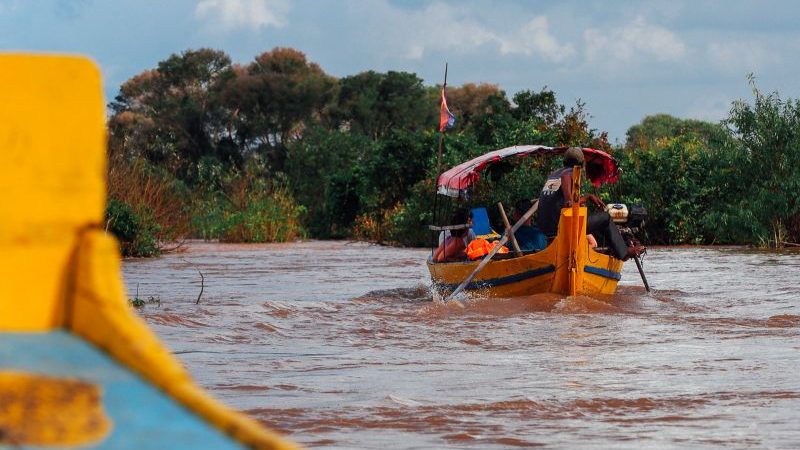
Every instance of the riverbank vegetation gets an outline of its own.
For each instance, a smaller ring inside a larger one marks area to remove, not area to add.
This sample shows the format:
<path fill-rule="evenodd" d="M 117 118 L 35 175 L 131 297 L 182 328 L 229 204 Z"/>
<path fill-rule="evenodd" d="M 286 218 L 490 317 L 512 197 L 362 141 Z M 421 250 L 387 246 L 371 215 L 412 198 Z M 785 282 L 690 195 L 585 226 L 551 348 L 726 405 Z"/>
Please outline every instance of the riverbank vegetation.
<path fill-rule="evenodd" d="M 295 49 L 277 48 L 257 56 L 248 64 L 234 64 L 222 50 L 200 49 L 173 55 L 125 82 L 109 108 L 109 199 L 105 225 L 120 238 L 126 255 L 155 256 L 169 244 L 190 237 L 237 242 L 274 242 L 301 238 L 353 238 L 405 245 L 429 245 L 434 180 L 437 174 L 439 86 L 429 86 L 413 73 L 368 71 L 336 79 Z M 490 150 L 516 144 L 579 145 L 602 149 L 615 155 L 624 171 L 620 182 L 600 192 L 604 199 L 644 204 L 649 210 L 648 237 L 652 244 L 745 244 L 777 246 L 800 241 L 800 162 L 800 102 L 760 92 L 751 78 L 754 98 L 733 103 L 728 118 L 719 124 L 662 115 L 649 116 L 628 130 L 624 144 L 612 147 L 605 133 L 592 128 L 585 104 L 563 105 L 547 87 L 507 94 L 494 84 L 469 84 L 447 87 L 448 102 L 458 121 L 445 136 L 441 161 L 442 170 Z M 537 196 L 545 171 L 556 162 L 526 161 L 497 178 L 488 176 L 475 201 L 486 204 Z"/>

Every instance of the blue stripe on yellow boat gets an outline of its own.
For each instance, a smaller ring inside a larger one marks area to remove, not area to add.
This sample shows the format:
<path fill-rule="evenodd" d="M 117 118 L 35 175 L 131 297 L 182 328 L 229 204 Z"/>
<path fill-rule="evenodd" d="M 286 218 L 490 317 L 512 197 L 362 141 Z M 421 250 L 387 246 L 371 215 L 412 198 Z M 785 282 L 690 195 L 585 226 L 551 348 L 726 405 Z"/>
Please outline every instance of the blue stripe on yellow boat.
<path fill-rule="evenodd" d="M 555 271 L 555 266 L 551 265 L 508 276 L 474 281 L 468 284 L 465 288 L 467 290 L 473 290 L 499 286 L 522 281 L 547 274 Z M 446 289 L 453 290 L 457 288 L 458 284 L 444 284 L 440 286 Z"/>
<path fill-rule="evenodd" d="M 589 266 L 588 265 L 584 267 L 584 271 L 591 274 L 599 275 L 599 276 L 619 281 L 621 278 L 621 274 L 618 272 L 610 270 L 597 267 Z"/>
<path fill-rule="evenodd" d="M 182 449 L 191 450 L 209 448 L 224 450 L 247 448 L 206 423 L 190 411 L 172 400 L 161 391 L 114 361 L 110 357 L 69 332 L 62 331 L 44 333 L 4 334 L 0 340 L 0 371 L 20 371 L 70 379 L 78 379 L 99 386 L 103 405 L 111 423 L 111 428 L 107 436 L 93 448 L 104 448 L 121 450 L 164 449 Z"/>

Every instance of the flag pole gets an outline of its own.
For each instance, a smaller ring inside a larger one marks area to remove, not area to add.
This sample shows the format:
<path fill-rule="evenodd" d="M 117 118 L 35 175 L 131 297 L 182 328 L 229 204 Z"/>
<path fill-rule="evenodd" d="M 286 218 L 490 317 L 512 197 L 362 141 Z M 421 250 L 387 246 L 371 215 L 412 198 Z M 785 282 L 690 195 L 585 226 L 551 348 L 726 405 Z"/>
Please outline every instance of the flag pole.
<path fill-rule="evenodd" d="M 441 156 L 443 144 L 444 132 L 446 130 L 440 129 L 440 135 L 437 156 L 436 173 L 437 178 L 441 169 Z M 442 89 L 443 91 L 443 96 L 446 89 L 447 83 L 448 63 L 446 62 L 445 66 L 444 81 Z"/>
<path fill-rule="evenodd" d="M 434 189 L 433 190 L 434 199 L 433 204 L 433 220 L 435 221 L 437 217 L 439 207 L 437 187 L 438 178 L 441 171 L 441 156 L 443 144 L 444 130 L 440 127 L 440 133 L 436 164 L 436 170 L 434 174 L 433 185 Z M 443 91 L 446 89 L 448 66 L 446 61 L 445 66 L 444 82 L 442 87 Z M 438 244 L 433 244 L 431 251 L 431 258 L 435 250 Z"/>

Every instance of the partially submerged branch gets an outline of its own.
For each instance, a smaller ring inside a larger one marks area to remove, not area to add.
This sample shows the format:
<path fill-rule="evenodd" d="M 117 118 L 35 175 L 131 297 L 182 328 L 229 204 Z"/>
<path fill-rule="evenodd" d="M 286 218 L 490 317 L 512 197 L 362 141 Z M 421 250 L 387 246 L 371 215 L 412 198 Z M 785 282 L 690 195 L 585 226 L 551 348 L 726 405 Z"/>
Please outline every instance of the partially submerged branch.
<path fill-rule="evenodd" d="M 202 273 L 198 268 L 197 270 L 200 275 L 201 279 L 201 289 L 195 303 L 196 305 L 199 304 L 201 298 L 203 293 L 204 287 L 204 277 Z"/>

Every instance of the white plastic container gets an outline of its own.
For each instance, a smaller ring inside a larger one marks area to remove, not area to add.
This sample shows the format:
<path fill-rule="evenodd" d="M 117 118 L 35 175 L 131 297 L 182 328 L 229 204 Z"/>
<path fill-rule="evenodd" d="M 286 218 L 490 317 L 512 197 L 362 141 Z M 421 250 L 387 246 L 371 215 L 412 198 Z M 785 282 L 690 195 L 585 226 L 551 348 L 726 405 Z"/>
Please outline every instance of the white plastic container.
<path fill-rule="evenodd" d="M 626 205 L 617 203 L 611 203 L 606 206 L 607 211 L 615 223 L 623 223 L 627 222 L 628 218 L 628 209 Z"/>

